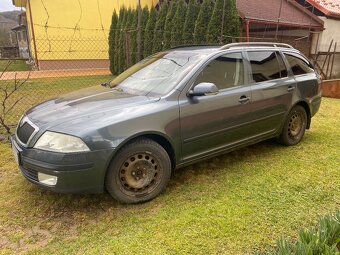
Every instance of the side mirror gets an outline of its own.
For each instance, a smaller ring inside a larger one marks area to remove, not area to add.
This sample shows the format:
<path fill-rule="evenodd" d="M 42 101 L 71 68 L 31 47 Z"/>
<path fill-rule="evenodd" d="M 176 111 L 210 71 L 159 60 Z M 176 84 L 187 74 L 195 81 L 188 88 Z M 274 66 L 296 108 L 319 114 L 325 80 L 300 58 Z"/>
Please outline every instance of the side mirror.
<path fill-rule="evenodd" d="M 212 83 L 204 82 L 202 83 L 200 83 L 194 87 L 194 89 L 189 91 L 187 95 L 190 97 L 199 96 L 203 96 L 214 95 L 218 94 L 218 89 L 216 85 Z"/>

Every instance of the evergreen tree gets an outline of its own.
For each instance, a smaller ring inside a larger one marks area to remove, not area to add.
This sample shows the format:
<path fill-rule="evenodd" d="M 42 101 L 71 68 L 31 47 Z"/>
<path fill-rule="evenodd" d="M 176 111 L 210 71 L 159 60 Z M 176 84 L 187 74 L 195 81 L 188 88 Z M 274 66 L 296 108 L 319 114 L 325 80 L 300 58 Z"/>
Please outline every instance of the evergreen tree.
<path fill-rule="evenodd" d="M 183 39 L 182 39 L 184 44 L 193 44 L 194 42 L 194 38 L 193 40 L 194 35 L 193 33 L 195 25 L 196 20 L 200 9 L 198 3 L 195 1 L 197 0 L 189 0 L 188 6 L 187 9 L 186 16 L 184 24 L 183 33 Z"/>
<path fill-rule="evenodd" d="M 225 0 L 226 2 L 225 13 L 225 17 L 223 27 L 223 43 L 228 43 L 232 42 L 232 39 L 236 37 L 236 38 L 239 37 L 240 33 L 240 20 L 236 5 L 235 0 Z"/>
<path fill-rule="evenodd" d="M 144 43 L 145 39 L 144 37 L 146 29 L 146 26 L 148 22 L 149 16 L 149 9 L 146 5 L 142 10 L 141 26 L 141 33 L 142 37 L 141 46 L 141 58 L 142 60 L 145 56 L 143 55 L 144 51 Z"/>
<path fill-rule="evenodd" d="M 177 6 L 176 11 L 173 18 L 172 22 L 171 37 L 171 47 L 174 47 L 183 43 L 182 41 L 183 33 L 183 25 L 185 22 L 185 18 L 186 14 L 187 6 L 186 2 L 183 0 L 179 0 Z"/>
<path fill-rule="evenodd" d="M 132 12 L 132 20 L 130 36 L 130 47 L 131 59 L 131 63 L 132 65 L 136 63 L 137 42 L 137 32 L 138 14 L 138 9 L 133 9 Z"/>
<path fill-rule="evenodd" d="M 119 74 L 119 68 L 120 50 L 120 40 L 122 32 L 122 25 L 125 13 L 125 8 L 123 7 L 124 8 L 120 8 L 119 12 L 117 28 L 116 27 L 115 42 L 115 46 L 114 65 L 114 72 L 116 75 Z"/>
<path fill-rule="evenodd" d="M 201 5 L 197 20 L 196 20 L 194 32 L 194 43 L 198 44 L 202 44 L 206 43 L 206 35 L 208 26 L 212 12 L 212 1 L 210 0 L 203 0 L 202 4 Z"/>
<path fill-rule="evenodd" d="M 125 26 L 124 43 L 125 63 L 124 69 L 126 69 L 130 67 L 133 63 L 132 60 L 131 41 L 131 32 L 134 28 L 133 29 L 134 21 L 134 16 L 135 10 L 130 8 L 128 11 L 127 16 L 126 24 Z"/>
<path fill-rule="evenodd" d="M 119 54 L 118 61 L 118 74 L 119 74 L 124 71 L 125 65 L 125 60 L 126 56 L 125 51 L 125 37 L 126 25 L 128 18 L 128 11 L 124 6 L 122 9 L 123 16 L 119 19 L 121 20 L 120 29 L 119 39 L 118 46 L 118 56 Z"/>
<path fill-rule="evenodd" d="M 115 46 L 115 38 L 118 33 L 116 32 L 118 24 L 118 16 L 115 10 L 114 10 L 111 21 L 111 24 L 109 34 L 109 54 L 110 66 L 110 70 L 112 74 L 115 74 L 115 69 L 114 65 L 116 64 L 115 61 L 115 53 L 116 55 Z"/>
<path fill-rule="evenodd" d="M 170 48 L 171 44 L 171 36 L 172 24 L 172 20 L 174 16 L 177 9 L 177 1 L 171 1 L 170 6 L 168 10 L 164 27 L 163 40 L 163 49 L 167 49 Z"/>
<path fill-rule="evenodd" d="M 210 21 L 208 25 L 208 28 L 206 38 L 206 42 L 209 43 L 221 43 L 222 41 L 222 35 L 221 31 L 222 25 L 223 16 L 224 8 L 223 10 L 225 0 L 216 0 L 214 6 L 214 7 Z"/>
<path fill-rule="evenodd" d="M 144 36 L 144 52 L 143 54 L 145 58 L 151 54 L 152 54 L 152 50 L 153 46 L 152 42 L 154 35 L 155 27 L 157 19 L 157 11 L 153 6 L 150 11 L 150 12 L 147 24 L 146 25 Z"/>
<path fill-rule="evenodd" d="M 168 5 L 166 1 L 162 3 L 158 12 L 157 21 L 155 27 L 155 29 L 153 39 L 153 46 L 152 53 L 158 52 L 162 50 L 163 34 L 166 18 L 168 10 Z"/>

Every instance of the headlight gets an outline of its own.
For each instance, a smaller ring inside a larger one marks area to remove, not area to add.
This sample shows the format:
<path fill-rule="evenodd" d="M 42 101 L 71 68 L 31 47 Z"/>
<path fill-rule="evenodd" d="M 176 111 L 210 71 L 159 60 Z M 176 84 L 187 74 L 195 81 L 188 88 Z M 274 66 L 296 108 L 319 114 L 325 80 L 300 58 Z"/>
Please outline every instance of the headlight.
<path fill-rule="evenodd" d="M 49 151 L 66 153 L 81 152 L 90 151 L 86 144 L 79 138 L 74 136 L 68 135 L 63 134 L 54 132 L 46 131 L 39 139 L 34 146 L 34 148 Z"/>

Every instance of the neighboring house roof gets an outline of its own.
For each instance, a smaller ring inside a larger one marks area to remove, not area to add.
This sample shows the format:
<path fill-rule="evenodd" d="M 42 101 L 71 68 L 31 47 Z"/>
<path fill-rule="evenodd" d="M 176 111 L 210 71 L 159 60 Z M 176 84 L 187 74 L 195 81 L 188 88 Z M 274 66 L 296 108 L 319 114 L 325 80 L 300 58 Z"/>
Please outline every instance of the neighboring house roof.
<path fill-rule="evenodd" d="M 322 30 L 324 22 L 319 18 L 315 15 L 311 13 L 297 3 L 292 1 L 282 0 L 236 0 L 236 4 L 240 14 L 241 18 L 254 21 L 266 23 L 277 24 L 279 19 L 279 23 L 283 25 L 297 27 L 307 27 L 311 26 L 312 29 Z M 280 6 L 282 2 L 281 14 L 279 14 Z"/>
<path fill-rule="evenodd" d="M 331 17 L 340 18 L 340 0 L 306 0 L 307 2 L 319 10 L 327 16 Z"/>

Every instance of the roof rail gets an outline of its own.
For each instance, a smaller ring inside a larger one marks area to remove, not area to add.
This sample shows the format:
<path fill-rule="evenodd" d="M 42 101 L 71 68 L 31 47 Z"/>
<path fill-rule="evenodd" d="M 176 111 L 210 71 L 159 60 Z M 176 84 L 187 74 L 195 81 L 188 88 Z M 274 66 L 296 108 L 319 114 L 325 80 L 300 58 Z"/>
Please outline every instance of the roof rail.
<path fill-rule="evenodd" d="M 180 45 L 173 47 L 169 48 L 168 50 L 176 49 L 180 48 L 193 47 L 209 47 L 220 46 L 220 44 L 183 44 L 185 45 Z"/>
<path fill-rule="evenodd" d="M 294 48 L 291 45 L 283 43 L 279 43 L 263 42 L 244 42 L 240 43 L 233 43 L 227 44 L 218 49 L 222 50 L 227 49 L 234 47 L 247 46 L 255 46 L 253 47 L 260 46 L 266 46 L 279 47 Z"/>

